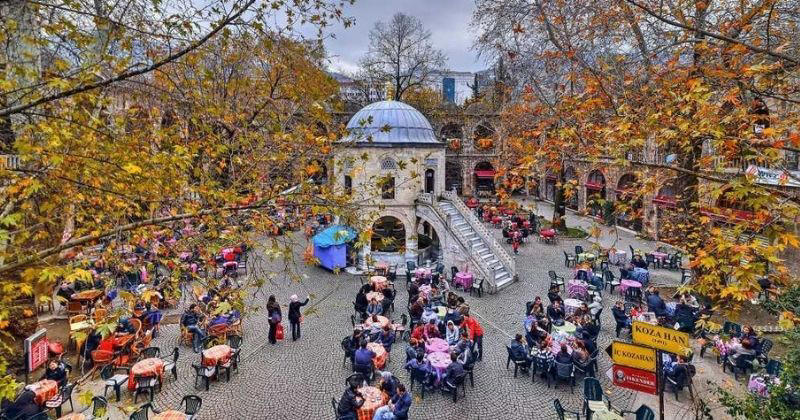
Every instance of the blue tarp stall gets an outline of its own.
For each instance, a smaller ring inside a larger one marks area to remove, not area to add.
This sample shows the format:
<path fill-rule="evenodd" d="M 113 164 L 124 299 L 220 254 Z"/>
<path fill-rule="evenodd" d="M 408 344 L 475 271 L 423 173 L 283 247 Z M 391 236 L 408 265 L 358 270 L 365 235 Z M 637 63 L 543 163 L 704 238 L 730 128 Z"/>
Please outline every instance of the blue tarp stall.
<path fill-rule="evenodd" d="M 342 225 L 335 225 L 327 228 L 313 237 L 313 255 L 320 261 L 320 265 L 330 270 L 346 268 L 347 244 L 356 238 L 356 230 Z"/>

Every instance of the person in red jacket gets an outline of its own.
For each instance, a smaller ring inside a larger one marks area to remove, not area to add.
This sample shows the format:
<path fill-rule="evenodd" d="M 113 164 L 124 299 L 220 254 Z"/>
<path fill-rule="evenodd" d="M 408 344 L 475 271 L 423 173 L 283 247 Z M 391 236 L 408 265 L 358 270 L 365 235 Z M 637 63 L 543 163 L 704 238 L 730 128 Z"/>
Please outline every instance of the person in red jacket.
<path fill-rule="evenodd" d="M 475 343 L 477 350 L 477 360 L 482 360 L 483 352 L 482 348 L 482 344 L 483 330 L 478 322 L 474 317 L 470 316 L 465 316 L 463 322 L 462 320 L 462 325 L 467 327 L 469 334 L 470 339 Z"/>

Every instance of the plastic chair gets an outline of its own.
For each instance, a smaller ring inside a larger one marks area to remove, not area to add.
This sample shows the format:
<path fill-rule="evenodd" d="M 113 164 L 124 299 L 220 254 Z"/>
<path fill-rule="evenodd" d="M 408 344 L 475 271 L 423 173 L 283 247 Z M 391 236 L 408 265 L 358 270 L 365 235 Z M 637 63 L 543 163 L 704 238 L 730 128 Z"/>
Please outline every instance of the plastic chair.
<path fill-rule="evenodd" d="M 576 420 L 580 420 L 580 414 L 575 411 L 565 410 L 562 405 L 559 399 L 554 399 L 554 405 L 557 416 L 559 420 L 563 420 L 567 419 L 568 414 L 572 416 Z"/>
<path fill-rule="evenodd" d="M 559 381 L 567 381 L 570 385 L 571 393 L 574 393 L 575 378 L 574 373 L 574 367 L 572 363 L 563 363 L 555 362 L 555 376 L 556 382 L 553 386 L 557 387 Z"/>
<path fill-rule="evenodd" d="M 584 394 L 583 413 L 587 419 L 591 417 L 592 412 L 589 406 L 589 401 L 597 401 L 604 402 L 604 394 L 600 382 L 595 378 L 589 377 L 584 379 Z M 605 401 L 608 407 L 610 408 L 610 402 Z"/>
<path fill-rule="evenodd" d="M 458 389 L 462 388 L 464 398 L 466 395 L 466 384 L 465 382 L 467 374 L 466 372 L 459 376 L 454 379 L 450 378 L 446 378 L 443 385 L 442 390 L 443 393 L 450 392 L 453 394 L 453 403 L 457 402 L 458 394 Z"/>
<path fill-rule="evenodd" d="M 181 401 L 180 407 L 184 407 L 183 411 L 188 417 L 188 419 L 193 419 L 196 414 L 202 406 L 202 400 L 199 396 L 193 395 L 185 395 Z"/>
<path fill-rule="evenodd" d="M 205 390 L 208 391 L 210 384 L 210 377 L 213 376 L 214 372 L 213 370 L 210 371 L 203 366 L 195 364 L 191 364 L 195 371 L 195 381 L 194 385 L 196 390 L 198 378 L 199 379 L 203 380 L 205 384 Z"/>
<path fill-rule="evenodd" d="M 72 400 L 72 392 L 75 386 L 75 383 L 69 383 L 63 387 L 59 393 L 54 397 L 46 401 L 44 405 L 49 409 L 54 409 L 56 414 L 57 418 L 61 417 L 62 410 L 61 407 L 67 402 L 69 402 L 71 411 L 74 411 L 74 406 Z"/>
<path fill-rule="evenodd" d="M 582 246 L 578 245 L 577 244 L 574 248 L 576 256 L 584 253 Z"/>
<path fill-rule="evenodd" d="M 473 294 L 473 292 L 477 293 L 478 297 L 482 297 L 483 287 L 484 281 L 485 279 L 481 277 L 480 279 L 474 279 L 477 280 L 473 282 L 472 286 L 469 291 L 471 297 Z"/>
<path fill-rule="evenodd" d="M 151 403 L 147 403 L 142 406 L 136 411 L 130 415 L 129 420 L 148 420 L 148 410 L 152 408 L 152 407 Z"/>
<path fill-rule="evenodd" d="M 93 418 L 98 419 L 108 414 L 107 411 L 108 402 L 105 398 L 98 396 L 94 396 L 92 399 L 92 414 L 91 414 Z"/>
<path fill-rule="evenodd" d="M 145 359 L 148 358 L 159 358 L 160 356 L 160 348 L 156 347 L 145 347 L 141 352 L 141 357 Z"/>
<path fill-rule="evenodd" d="M 635 411 L 622 411 L 621 413 L 622 415 L 627 414 L 634 414 L 636 420 L 655 420 L 655 413 L 647 406 L 643 404 Z"/>
<path fill-rule="evenodd" d="M 550 387 L 551 377 L 551 366 L 545 358 L 535 357 L 533 362 L 535 365 L 535 369 L 532 375 L 532 382 L 535 382 L 536 373 L 540 373 L 541 377 L 546 381 L 548 389 Z"/>
<path fill-rule="evenodd" d="M 136 382 L 134 394 L 134 404 L 136 403 L 140 394 L 144 393 L 148 393 L 149 395 L 150 402 L 152 402 L 154 396 L 155 388 L 158 382 L 157 376 L 138 376 L 135 378 Z"/>
<path fill-rule="evenodd" d="M 548 275 L 550 279 L 550 285 L 551 287 L 556 286 L 562 288 L 566 293 L 565 284 L 565 279 L 562 277 L 557 275 L 555 271 L 551 270 L 548 270 Z"/>
<path fill-rule="evenodd" d="M 420 384 L 420 389 L 421 397 L 424 401 L 425 386 L 427 385 L 427 372 L 422 369 L 416 368 L 411 371 L 410 376 L 410 391 L 413 392 L 414 387 L 414 383 L 417 382 Z"/>
<path fill-rule="evenodd" d="M 506 367 L 507 371 L 509 368 L 509 364 L 513 361 L 515 368 L 514 372 L 514 376 L 516 379 L 518 371 L 520 367 L 525 368 L 529 365 L 527 360 L 519 360 L 514 358 L 512 354 L 511 347 L 508 345 L 506 345 L 507 353 L 508 357 L 507 358 Z"/>
<path fill-rule="evenodd" d="M 164 370 L 167 371 L 171 371 L 175 380 L 179 379 L 178 378 L 177 371 L 177 361 L 179 357 L 179 351 L 178 347 L 174 347 L 172 354 L 172 359 L 165 359 L 165 363 Z"/>
<path fill-rule="evenodd" d="M 127 369 L 115 368 L 112 364 L 108 364 L 103 367 L 100 373 L 101 378 L 105 381 L 104 397 L 105 397 L 109 388 L 113 389 L 115 393 L 117 402 L 120 402 L 121 390 L 121 386 L 125 384 L 129 379 L 129 375 L 127 374 Z M 126 371 L 126 374 L 114 374 L 118 370 Z"/>

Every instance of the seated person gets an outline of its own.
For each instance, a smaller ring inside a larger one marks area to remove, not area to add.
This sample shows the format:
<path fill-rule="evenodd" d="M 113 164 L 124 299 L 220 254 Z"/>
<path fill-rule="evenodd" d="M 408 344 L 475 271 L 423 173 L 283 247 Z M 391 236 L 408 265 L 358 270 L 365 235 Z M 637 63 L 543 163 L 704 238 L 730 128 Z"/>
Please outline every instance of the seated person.
<path fill-rule="evenodd" d="M 580 319 L 589 314 L 590 311 L 586 303 L 581 303 L 581 306 L 576 309 L 567 319 L 572 320 Z"/>
<path fill-rule="evenodd" d="M 67 371 L 65 366 L 56 359 L 52 359 L 48 364 L 45 371 L 41 377 L 40 380 L 46 379 L 56 381 L 60 389 L 62 387 L 67 383 L 68 375 Z"/>
<path fill-rule="evenodd" d="M 403 384 L 398 384 L 396 394 L 391 399 L 391 403 L 381 407 L 376 410 L 373 420 L 391 420 L 399 418 L 408 418 L 408 413 L 412 400 L 411 394 L 408 392 Z"/>
<path fill-rule="evenodd" d="M 7 419 L 28 419 L 43 411 L 43 410 L 35 401 L 35 394 L 32 390 L 25 389 L 16 399 L 14 402 L 8 402 L 8 400 L 3 399 L 2 412 Z"/>
<path fill-rule="evenodd" d="M 587 340 L 591 340 L 596 338 L 600 331 L 600 328 L 588 315 L 582 318 L 579 318 L 577 322 L 579 325 L 576 329 L 576 337 L 582 338 Z"/>
<path fill-rule="evenodd" d="M 646 261 L 642 256 L 637 254 L 633 256 L 631 260 L 631 264 L 635 267 L 645 269 L 649 268 L 648 267 L 648 265 Z"/>
<path fill-rule="evenodd" d="M 537 300 L 533 302 L 533 304 L 531 308 L 530 315 L 532 315 L 538 318 L 544 317 L 545 315 L 543 304 L 540 297 L 536 297 Z"/>
<path fill-rule="evenodd" d="M 530 366 L 530 363 L 532 360 L 530 356 L 530 351 L 527 346 L 523 342 L 523 338 L 521 334 L 516 334 L 510 345 L 510 350 L 513 360 L 527 362 L 522 365 L 523 372 L 527 370 Z"/>
<path fill-rule="evenodd" d="M 387 352 L 390 352 L 392 346 L 395 341 L 395 334 L 392 329 L 391 325 L 386 325 L 383 329 L 378 338 L 378 342 L 380 342 Z"/>
<path fill-rule="evenodd" d="M 412 331 L 411 336 L 412 339 L 415 339 L 419 341 L 424 341 L 425 337 L 425 324 L 420 323 L 416 325 Z"/>
<path fill-rule="evenodd" d="M 351 364 L 354 364 L 355 352 L 360 346 L 362 339 L 362 331 L 359 329 L 354 329 L 353 333 L 345 343 L 347 351 L 350 356 L 351 360 Z"/>
<path fill-rule="evenodd" d="M 391 372 L 387 371 L 382 371 L 381 376 L 380 383 L 378 388 L 392 399 L 396 395 L 397 387 L 399 384 L 399 380 L 393 376 Z"/>
<path fill-rule="evenodd" d="M 673 318 L 678 325 L 678 330 L 684 332 L 693 333 L 695 328 L 695 324 L 697 320 L 694 310 L 691 306 L 687 305 L 685 300 L 682 298 L 675 307 Z"/>
<path fill-rule="evenodd" d="M 589 314 L 593 317 L 595 317 L 599 311 L 600 312 L 603 309 L 602 300 L 601 296 L 595 295 L 593 299 L 593 301 L 589 306 L 588 304 Z"/>
<path fill-rule="evenodd" d="M 381 301 L 382 309 L 382 313 L 387 313 L 393 303 L 395 297 L 395 293 L 390 287 L 386 287 L 380 291 L 385 298 Z"/>
<path fill-rule="evenodd" d="M 448 345 L 452 346 L 456 344 L 460 338 L 461 334 L 460 333 L 460 328 L 456 327 L 454 321 L 448 321 L 447 326 L 445 330 L 445 340 L 447 341 Z"/>
<path fill-rule="evenodd" d="M 469 350 L 472 346 L 472 342 L 469 338 L 469 332 L 465 329 L 460 329 L 460 335 L 459 339 L 455 344 L 451 346 L 451 351 L 461 355 L 464 352 Z"/>
<path fill-rule="evenodd" d="M 631 328 L 631 320 L 625 312 L 624 306 L 623 302 L 618 300 L 615 305 L 612 309 L 612 314 L 618 327 L 623 328 Z"/>
<path fill-rule="evenodd" d="M 194 353 L 200 353 L 202 341 L 206 336 L 206 332 L 200 326 L 205 318 L 198 305 L 194 303 L 190 305 L 189 309 L 185 311 L 181 318 L 180 323 L 192 334 L 193 340 L 192 339 Z"/>
<path fill-rule="evenodd" d="M 558 291 L 559 290 L 558 286 L 554 285 L 550 288 L 550 289 L 548 293 L 548 299 L 550 300 L 551 304 L 557 301 L 561 302 L 563 305 L 563 300 L 560 295 Z"/>
<path fill-rule="evenodd" d="M 354 361 L 356 365 L 367 365 L 372 366 L 372 361 L 376 354 L 367 348 L 367 342 L 364 340 L 362 340 L 359 345 L 359 349 L 355 351 L 354 357 Z"/>
<path fill-rule="evenodd" d="M 424 346 L 424 342 L 415 338 L 411 338 L 407 347 L 406 348 L 406 363 L 416 358 L 418 354 L 425 355 Z"/>
<path fill-rule="evenodd" d="M 688 369 L 688 365 L 686 361 L 682 356 L 678 355 L 675 363 L 672 363 L 670 367 L 666 369 L 666 373 L 667 377 L 674 381 L 677 385 L 676 386 L 679 392 L 685 384 L 688 379 L 689 375 Z"/>
<path fill-rule="evenodd" d="M 426 324 L 433 320 L 438 320 L 438 315 L 436 311 L 435 311 L 433 307 L 427 306 L 429 307 L 425 307 L 424 311 L 421 317 L 421 321 Z"/>
<path fill-rule="evenodd" d="M 536 348 L 532 349 L 531 353 L 534 359 L 538 359 L 537 365 L 543 363 L 548 366 L 548 370 L 553 368 L 555 359 L 551 351 L 550 343 L 546 340 L 541 340 L 540 344 Z M 539 372 L 543 375 L 548 372 Z"/>
<path fill-rule="evenodd" d="M 734 365 L 740 356 L 752 356 L 756 354 L 751 338 L 745 338 L 738 342 L 733 344 L 729 347 L 727 356 Z"/>
<path fill-rule="evenodd" d="M 408 290 L 409 298 L 409 302 L 416 302 L 419 297 L 419 286 L 415 283 L 417 282 L 411 282 L 409 285 Z"/>
<path fill-rule="evenodd" d="M 532 323 L 526 335 L 526 339 L 528 343 L 529 347 L 533 347 L 538 346 L 539 343 L 547 337 L 547 332 L 540 328 L 537 323 Z"/>
<path fill-rule="evenodd" d="M 547 311 L 547 316 L 550 320 L 554 322 L 557 320 L 564 320 L 565 316 L 565 312 L 561 306 L 561 301 L 556 300 L 552 304 L 548 306 Z"/>
<path fill-rule="evenodd" d="M 430 298 L 431 304 L 436 305 L 441 305 L 443 302 L 443 297 L 441 292 L 439 288 L 435 285 L 431 287 L 430 296 Z"/>
<path fill-rule="evenodd" d="M 422 298 L 418 298 L 409 308 L 409 314 L 412 319 L 421 319 L 424 312 L 423 302 Z"/>
<path fill-rule="evenodd" d="M 462 363 L 458 361 L 458 356 L 454 353 L 450 353 L 451 360 L 451 364 L 447 368 L 443 376 L 443 380 L 446 379 L 453 379 L 459 377 L 465 373 Z"/>
<path fill-rule="evenodd" d="M 359 312 L 364 318 L 369 303 L 367 299 L 366 294 L 362 288 L 356 296 L 354 308 L 356 312 Z"/>
<path fill-rule="evenodd" d="M 560 346 L 560 350 L 558 354 L 554 358 L 556 362 L 566 364 L 572 364 L 572 357 L 568 351 L 567 344 L 563 343 Z"/>
<path fill-rule="evenodd" d="M 431 319 L 429 323 L 425 325 L 423 335 L 425 339 L 438 338 L 442 338 L 435 320 Z"/>
<path fill-rule="evenodd" d="M 647 298 L 647 304 L 649 309 L 655 313 L 656 317 L 660 318 L 667 316 L 666 304 L 660 296 L 660 292 L 658 290 L 654 290 Z"/>
<path fill-rule="evenodd" d="M 363 405 L 364 399 L 362 395 L 358 390 L 356 384 L 350 384 L 340 399 L 337 410 L 337 420 L 357 420 L 357 409 Z"/>
<path fill-rule="evenodd" d="M 460 326 L 463 320 L 463 317 L 457 310 L 453 309 L 448 309 L 443 321 L 445 324 L 452 321 L 455 325 L 456 327 Z"/>
<path fill-rule="evenodd" d="M 572 362 L 584 364 L 588 362 L 589 358 L 589 354 L 582 340 L 576 340 L 575 343 L 572 354 Z"/>
<path fill-rule="evenodd" d="M 76 293 L 74 288 L 67 281 L 62 281 L 55 296 L 63 298 L 65 301 L 69 301 L 74 294 Z"/>
<path fill-rule="evenodd" d="M 367 316 L 380 315 L 383 313 L 383 306 L 374 298 L 372 298 L 369 303 L 366 309 Z"/>
<path fill-rule="evenodd" d="M 552 325 L 551 321 L 548 317 L 544 316 L 544 317 L 539 318 L 537 322 L 538 327 L 542 330 L 549 333 L 552 329 Z"/>
<path fill-rule="evenodd" d="M 458 296 L 456 293 L 452 292 L 448 292 L 447 303 L 448 308 L 454 309 L 457 308 L 458 304 Z"/>

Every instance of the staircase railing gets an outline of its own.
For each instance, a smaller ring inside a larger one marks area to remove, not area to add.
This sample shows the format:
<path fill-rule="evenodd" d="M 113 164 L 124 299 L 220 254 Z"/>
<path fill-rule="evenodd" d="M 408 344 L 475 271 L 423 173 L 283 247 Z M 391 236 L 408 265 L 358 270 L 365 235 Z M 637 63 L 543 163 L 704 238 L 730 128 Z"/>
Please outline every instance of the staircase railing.
<path fill-rule="evenodd" d="M 516 276 L 516 270 L 515 261 L 506 250 L 477 218 L 473 213 L 461 200 L 453 191 L 445 191 L 442 195 L 443 198 L 448 200 L 453 205 L 472 228 L 484 241 L 488 245 L 490 249 L 503 265 L 512 278 Z"/>
<path fill-rule="evenodd" d="M 473 253 L 471 243 L 458 229 L 454 227 L 450 216 L 441 208 L 433 195 L 429 193 L 420 193 L 417 200 L 418 203 L 428 205 L 451 233 L 454 238 L 458 241 L 462 248 L 466 253 L 467 258 L 471 264 L 488 282 L 489 290 L 496 290 L 496 285 L 494 279 L 495 274 L 494 269 L 489 266 L 483 259 Z"/>

